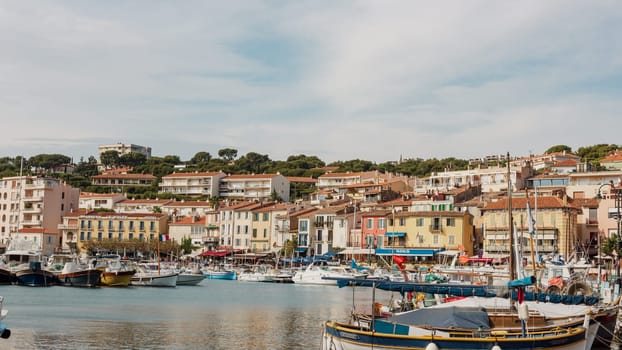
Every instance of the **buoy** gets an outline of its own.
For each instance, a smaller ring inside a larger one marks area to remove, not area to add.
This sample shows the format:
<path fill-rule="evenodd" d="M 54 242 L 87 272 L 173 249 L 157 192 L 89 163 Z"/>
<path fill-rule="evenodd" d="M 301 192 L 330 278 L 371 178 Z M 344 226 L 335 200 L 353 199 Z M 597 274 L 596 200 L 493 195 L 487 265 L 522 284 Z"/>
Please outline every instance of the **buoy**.
<path fill-rule="evenodd" d="M 490 349 L 493 350 L 502 350 L 500 346 L 499 345 L 495 345 Z"/>
<path fill-rule="evenodd" d="M 439 350 L 439 349 L 435 343 L 429 343 L 425 348 L 425 350 Z"/>
<path fill-rule="evenodd" d="M 529 319 L 529 313 L 527 304 L 523 303 L 519 304 L 517 309 L 518 313 L 518 317 L 519 319 L 524 321 Z"/>

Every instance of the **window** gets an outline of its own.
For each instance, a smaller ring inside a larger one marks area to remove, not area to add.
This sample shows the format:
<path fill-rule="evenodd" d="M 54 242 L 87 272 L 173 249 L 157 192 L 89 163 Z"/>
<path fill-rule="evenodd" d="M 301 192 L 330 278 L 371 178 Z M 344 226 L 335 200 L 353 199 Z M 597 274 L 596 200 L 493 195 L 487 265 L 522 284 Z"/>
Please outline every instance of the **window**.
<path fill-rule="evenodd" d="M 366 228 L 368 229 L 372 229 L 373 227 L 373 219 L 369 218 L 367 219 L 366 220 Z"/>
<path fill-rule="evenodd" d="M 90 229 L 92 228 L 92 224 L 91 220 L 88 220 L 87 224 L 87 228 Z"/>
<path fill-rule="evenodd" d="M 439 244 L 439 236 L 440 235 L 437 234 L 433 235 L 433 244 Z"/>
<path fill-rule="evenodd" d="M 454 227 L 455 225 L 455 218 L 446 218 L 446 226 L 449 226 Z"/>
<path fill-rule="evenodd" d="M 394 219 L 390 218 L 389 220 L 388 218 L 388 224 L 390 227 L 394 226 Z"/>
<path fill-rule="evenodd" d="M 265 227 L 263 230 L 263 238 L 267 238 L 267 230 Z"/>
<path fill-rule="evenodd" d="M 144 221 L 140 221 L 139 224 L 139 229 L 140 231 L 144 231 L 145 225 L 144 226 Z"/>
<path fill-rule="evenodd" d="M 318 241 L 322 241 L 322 230 L 318 230 L 317 233 L 317 239 Z"/>
<path fill-rule="evenodd" d="M 333 230 L 328 230 L 328 238 L 327 238 L 329 242 L 332 242 L 333 240 Z"/>
<path fill-rule="evenodd" d="M 401 226 L 405 226 L 406 224 L 406 219 L 404 218 L 400 218 L 399 221 L 399 225 Z"/>
<path fill-rule="evenodd" d="M 253 221 L 259 221 L 259 215 L 256 213 L 254 213 L 253 216 Z"/>
<path fill-rule="evenodd" d="M 257 238 L 257 229 L 255 228 L 253 228 L 252 232 L 252 236 L 253 238 Z"/>
<path fill-rule="evenodd" d="M 269 213 L 263 213 L 263 221 L 268 221 L 269 217 Z"/>
<path fill-rule="evenodd" d="M 123 240 L 123 234 L 124 233 L 120 232 L 119 231 L 118 238 L 120 241 Z"/>
<path fill-rule="evenodd" d="M 134 228 L 134 221 L 129 221 L 129 230 L 133 230 Z"/>
<path fill-rule="evenodd" d="M 83 241 L 85 240 L 85 232 L 80 232 L 80 240 Z"/>
<path fill-rule="evenodd" d="M 98 220 L 98 228 L 100 231 L 103 227 L 103 223 L 102 220 Z"/>
<path fill-rule="evenodd" d="M 103 234 L 102 232 L 98 232 L 97 240 L 100 241 L 103 239 Z"/>
<path fill-rule="evenodd" d="M 119 230 L 123 230 L 124 228 L 124 223 L 123 221 L 119 221 Z"/>
<path fill-rule="evenodd" d="M 155 229 L 155 223 L 156 222 L 152 221 L 150 223 L 150 231 L 154 231 Z"/>
<path fill-rule="evenodd" d="M 236 228 L 236 233 L 239 234 L 240 234 L 241 230 L 240 229 L 240 225 L 237 225 Z"/>
<path fill-rule="evenodd" d="M 299 221 L 299 232 L 307 232 L 308 230 L 308 221 L 304 220 L 300 220 L 302 221 Z"/>
<path fill-rule="evenodd" d="M 249 227 L 250 226 L 246 225 L 244 227 L 244 234 L 248 234 L 249 232 Z"/>
<path fill-rule="evenodd" d="M 421 227 L 425 226 L 424 225 L 424 218 L 417 218 L 416 221 L 416 226 Z"/>
<path fill-rule="evenodd" d="M 386 227 L 386 220 L 387 219 L 381 218 L 379 219 L 378 220 L 378 229 L 385 229 Z"/>
<path fill-rule="evenodd" d="M 144 235 L 145 234 L 141 233 L 139 235 L 139 240 L 143 241 L 144 239 Z"/>
<path fill-rule="evenodd" d="M 133 233 L 129 233 L 128 238 L 130 240 L 132 240 L 134 237 Z"/>
<path fill-rule="evenodd" d="M 113 237 L 113 233 L 112 232 L 108 232 L 108 239 L 112 239 Z"/>
<path fill-rule="evenodd" d="M 114 221 L 110 220 L 108 222 L 108 228 L 109 230 L 113 230 L 113 222 Z"/>
<path fill-rule="evenodd" d="M 149 237 L 150 240 L 154 240 L 155 236 L 154 234 L 150 234 Z"/>
<path fill-rule="evenodd" d="M 374 236 L 372 235 L 367 235 L 366 238 L 366 247 L 372 249 L 370 248 L 374 248 Z"/>
<path fill-rule="evenodd" d="M 91 240 L 92 238 L 92 232 L 88 231 L 90 232 L 87 232 L 87 240 Z"/>
<path fill-rule="evenodd" d="M 455 245 L 455 236 L 453 235 L 449 235 L 448 238 L 448 245 Z"/>

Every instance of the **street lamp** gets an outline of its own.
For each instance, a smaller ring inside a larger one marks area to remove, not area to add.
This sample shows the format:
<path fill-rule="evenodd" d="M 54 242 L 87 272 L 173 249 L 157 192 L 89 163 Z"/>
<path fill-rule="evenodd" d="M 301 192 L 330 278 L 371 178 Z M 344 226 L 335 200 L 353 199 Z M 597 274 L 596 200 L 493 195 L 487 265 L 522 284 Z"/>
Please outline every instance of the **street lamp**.
<path fill-rule="evenodd" d="M 620 250 L 620 239 L 621 223 L 622 193 L 622 187 L 618 187 L 614 186 L 613 181 L 608 182 L 610 183 L 603 184 L 598 188 L 597 195 L 598 200 L 602 199 L 601 190 L 604 186 L 610 186 L 611 190 L 611 193 L 615 195 L 615 199 L 616 217 L 617 224 L 616 229 L 617 229 L 616 238 L 616 251 L 615 249 L 616 255 L 616 278 L 619 279 L 620 277 L 620 262 L 619 258 Z"/>

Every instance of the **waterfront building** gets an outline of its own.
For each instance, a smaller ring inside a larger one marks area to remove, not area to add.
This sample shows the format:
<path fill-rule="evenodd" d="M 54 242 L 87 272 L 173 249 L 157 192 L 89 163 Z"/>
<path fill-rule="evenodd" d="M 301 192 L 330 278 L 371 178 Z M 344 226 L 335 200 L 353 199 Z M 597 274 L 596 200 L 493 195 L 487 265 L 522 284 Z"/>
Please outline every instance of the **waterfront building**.
<path fill-rule="evenodd" d="M 111 192 L 123 192 L 126 187 L 132 186 L 145 187 L 154 185 L 154 181 L 158 178 L 150 174 L 125 174 L 110 173 L 106 174 L 96 175 L 91 177 L 91 185 L 109 187 Z"/>
<path fill-rule="evenodd" d="M 531 155 L 527 157 L 518 158 L 510 162 L 510 167 L 520 167 L 526 163 L 530 163 L 534 170 L 540 170 L 553 167 L 557 163 L 561 162 L 572 161 L 578 162 L 582 159 L 579 156 L 563 151 L 539 155 Z"/>
<path fill-rule="evenodd" d="M 364 184 L 378 184 L 387 179 L 392 178 L 392 175 L 386 174 L 382 174 L 378 171 L 369 171 L 365 172 L 357 172 L 335 173 L 332 172 L 321 175 L 318 178 L 317 186 L 318 190 L 326 190 L 338 193 L 340 189 L 345 186 Z"/>
<path fill-rule="evenodd" d="M 108 151 L 116 151 L 118 154 L 120 156 L 131 153 L 140 153 L 145 155 L 147 159 L 151 158 L 151 149 L 152 148 L 133 144 L 118 143 L 116 144 L 103 144 L 98 146 L 98 154 L 101 163 L 101 154 Z"/>
<path fill-rule="evenodd" d="M 220 245 L 234 249 L 247 249 L 250 245 L 250 236 L 249 232 L 251 224 L 250 210 L 261 207 L 260 203 L 249 201 L 243 201 L 230 204 L 225 203 L 225 206 L 219 209 L 220 225 Z"/>
<path fill-rule="evenodd" d="M 50 178 L 41 178 L 34 176 L 15 176 L 0 179 L 0 240 L 5 244 L 20 230 L 26 228 L 41 228 L 48 232 L 58 232 L 57 228 L 63 215 L 77 209 L 79 205 L 79 189 L 71 187 L 58 179 Z"/>
<path fill-rule="evenodd" d="M 206 248 L 206 250 L 212 250 L 216 248 L 220 245 L 220 212 L 217 210 L 213 210 L 205 212 L 205 235 L 203 238 L 203 244 Z"/>
<path fill-rule="evenodd" d="M 539 196 L 537 200 L 533 197 L 520 197 L 512 199 L 512 218 L 519 236 L 524 241 L 529 240 L 529 222 L 527 212 L 527 200 L 532 211 L 532 217 L 535 221 L 534 246 L 541 255 L 560 255 L 567 260 L 574 252 L 576 244 L 581 241 L 577 227 L 578 216 L 582 213 L 582 208 L 570 201 L 566 195 L 561 194 L 557 197 L 551 196 Z M 487 253 L 510 254 L 509 246 L 511 229 L 508 221 L 508 198 L 504 197 L 495 202 L 489 203 L 481 209 L 484 223 L 484 249 Z M 529 255 L 531 250 L 529 244 L 524 242 L 523 253 Z"/>
<path fill-rule="evenodd" d="M 36 248 L 37 251 L 43 256 L 49 256 L 58 251 L 59 243 L 59 237 L 57 229 L 51 232 L 43 228 L 23 228 L 18 231 L 19 240 L 31 242 L 31 246 Z"/>
<path fill-rule="evenodd" d="M 101 193 L 81 192 L 79 199 L 79 209 L 86 209 L 91 210 L 102 209 L 113 210 L 116 203 L 127 199 L 123 194 L 115 193 L 107 193 L 103 194 Z"/>
<path fill-rule="evenodd" d="M 182 217 L 189 216 L 205 216 L 209 212 L 213 211 L 213 205 L 208 201 L 172 201 L 165 204 L 161 206 L 162 212 L 168 214 L 172 218 L 176 216 Z"/>
<path fill-rule="evenodd" d="M 137 213 L 144 214 L 162 212 L 162 207 L 174 201 L 166 199 L 127 199 L 119 202 L 115 203 L 114 208 L 115 212 L 120 213 Z"/>
<path fill-rule="evenodd" d="M 228 175 L 220 180 L 219 196 L 223 198 L 243 200 L 260 200 L 279 199 L 280 201 L 287 202 L 290 200 L 290 185 L 285 176 L 278 174 L 263 174 L 241 175 Z"/>
<path fill-rule="evenodd" d="M 308 240 L 310 220 L 307 216 L 318 210 L 314 207 L 295 207 L 286 215 L 279 215 L 278 219 L 279 223 L 279 229 L 277 230 L 282 237 L 283 244 L 288 240 L 294 240 L 298 243 L 295 252 L 300 255 L 307 252 L 308 248 L 307 244 Z"/>
<path fill-rule="evenodd" d="M 551 196 L 560 191 L 565 192 L 570 180 L 569 174 L 541 174 L 543 175 L 538 175 L 528 178 L 526 182 L 526 187 L 531 193 L 536 191 L 540 195 L 547 195 Z"/>
<path fill-rule="evenodd" d="M 162 177 L 162 181 L 159 185 L 161 193 L 169 193 L 179 195 L 183 195 L 195 197 L 201 196 L 210 197 L 215 197 L 219 196 L 220 185 L 221 180 L 227 175 L 221 172 L 179 172 L 171 174 Z"/>
<path fill-rule="evenodd" d="M 578 161 L 573 159 L 568 159 L 570 160 L 559 161 L 555 162 L 551 167 L 551 171 L 555 173 L 562 174 L 567 174 L 575 172 L 578 170 L 578 166 L 579 162 Z"/>
<path fill-rule="evenodd" d="M 174 221 L 169 222 L 169 239 L 178 243 L 181 244 L 183 239 L 191 238 L 192 245 L 204 247 L 204 239 L 207 230 L 206 223 L 206 217 L 204 216 L 192 215 L 190 216 L 177 217 Z"/>
<path fill-rule="evenodd" d="M 280 224 L 285 225 L 283 221 L 278 219 L 286 215 L 293 206 L 288 204 L 277 203 L 266 206 L 252 210 L 252 234 L 250 244 L 251 252 L 266 252 L 279 250 L 283 245 L 283 235 L 279 235 Z"/>
<path fill-rule="evenodd" d="M 435 193 L 439 193 L 464 186 L 478 187 L 483 192 L 497 192 L 507 189 L 508 174 L 507 167 L 497 166 L 491 167 L 481 167 L 464 170 L 436 172 L 430 176 L 416 179 L 414 187 L 414 191 L 420 194 Z M 534 170 L 529 162 L 520 162 L 510 168 L 510 180 L 515 191 L 525 188 L 525 180 L 534 174 Z"/>
<path fill-rule="evenodd" d="M 353 207 L 348 204 L 340 204 L 319 209 L 311 214 L 312 223 L 310 223 L 309 238 L 308 246 L 313 248 L 315 255 L 321 255 L 330 252 L 337 246 L 335 241 L 334 228 L 335 219 L 339 215 L 343 215 L 349 212 L 353 212 Z M 337 239 L 337 244 L 341 244 L 345 243 L 345 235 Z M 346 245 L 341 245 L 339 246 L 343 247 Z"/>
<path fill-rule="evenodd" d="M 168 235 L 168 215 L 160 213 L 126 213 L 98 212 L 93 211 L 77 215 L 77 230 L 78 234 L 76 240 L 78 251 L 83 252 L 85 242 L 93 240 L 102 241 L 102 240 L 131 241 L 135 240 L 146 241 L 150 241 L 160 239 L 160 235 Z"/>
<path fill-rule="evenodd" d="M 604 167 L 609 170 L 622 170 L 622 151 L 615 151 L 604 158 L 600 160 L 600 165 Z"/>
<path fill-rule="evenodd" d="M 377 183 L 364 183 L 344 185 L 337 188 L 337 191 L 341 197 L 345 197 L 346 195 L 354 200 L 364 203 L 377 203 L 384 202 L 398 198 L 401 193 L 410 189 L 405 181 L 398 179 L 388 181 Z"/>
<path fill-rule="evenodd" d="M 622 170 L 616 170 L 614 171 L 580 172 L 568 174 L 568 185 L 565 192 L 572 198 L 596 198 L 599 189 L 603 185 L 611 183 L 617 186 L 622 180 Z M 605 185 L 602 189 L 604 191 L 610 187 Z"/>

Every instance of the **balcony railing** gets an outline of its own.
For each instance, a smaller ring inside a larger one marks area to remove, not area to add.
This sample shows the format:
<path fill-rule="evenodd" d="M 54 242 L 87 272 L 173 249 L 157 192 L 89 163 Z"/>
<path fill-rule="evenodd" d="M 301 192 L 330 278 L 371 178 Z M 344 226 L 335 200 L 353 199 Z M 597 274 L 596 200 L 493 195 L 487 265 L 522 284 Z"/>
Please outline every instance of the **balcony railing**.
<path fill-rule="evenodd" d="M 598 225 L 598 220 L 594 218 L 586 218 L 585 223 L 587 225 Z"/>
<path fill-rule="evenodd" d="M 429 225 L 429 228 L 430 232 L 443 232 L 442 227 L 441 225 Z"/>

